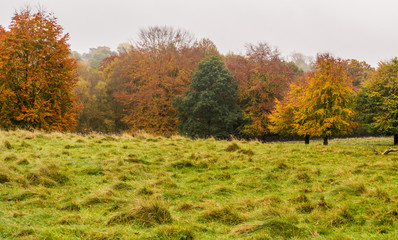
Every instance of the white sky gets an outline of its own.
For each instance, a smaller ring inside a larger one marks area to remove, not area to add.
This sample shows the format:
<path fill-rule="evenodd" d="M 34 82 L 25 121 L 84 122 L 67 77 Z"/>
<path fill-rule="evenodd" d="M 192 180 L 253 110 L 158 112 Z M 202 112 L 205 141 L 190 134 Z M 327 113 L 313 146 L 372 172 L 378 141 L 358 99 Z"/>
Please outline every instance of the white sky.
<path fill-rule="evenodd" d="M 0 0 L 0 25 L 8 27 L 15 10 L 27 5 L 35 7 L 41 5 L 47 10 L 53 12 L 58 19 L 58 23 L 70 34 L 71 49 L 81 53 L 88 52 L 89 48 L 100 46 L 108 46 L 114 49 L 121 43 L 136 39 L 139 29 L 156 25 L 161 26 L 165 25 L 184 29 L 191 32 L 198 38 L 206 37 L 212 40 L 222 53 L 232 52 L 244 53 L 244 43 L 255 43 L 264 41 L 279 49 L 285 57 L 294 51 L 313 56 L 320 52 L 330 52 L 339 57 L 363 60 L 374 66 L 380 61 L 386 61 L 398 55 L 398 1 L 392 0 Z"/>

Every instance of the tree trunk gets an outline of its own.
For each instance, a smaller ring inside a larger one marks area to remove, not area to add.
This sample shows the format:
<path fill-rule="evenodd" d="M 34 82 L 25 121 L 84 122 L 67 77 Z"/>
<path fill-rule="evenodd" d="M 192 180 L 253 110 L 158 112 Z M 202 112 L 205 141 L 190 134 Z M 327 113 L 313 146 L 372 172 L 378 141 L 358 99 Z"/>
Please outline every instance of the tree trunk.
<path fill-rule="evenodd" d="M 398 145 L 398 134 L 395 134 L 394 137 L 394 145 Z"/>
<path fill-rule="evenodd" d="M 310 136 L 309 135 L 305 135 L 305 144 L 309 144 L 310 142 Z"/>
<path fill-rule="evenodd" d="M 323 137 L 323 145 L 328 145 L 328 137 Z"/>

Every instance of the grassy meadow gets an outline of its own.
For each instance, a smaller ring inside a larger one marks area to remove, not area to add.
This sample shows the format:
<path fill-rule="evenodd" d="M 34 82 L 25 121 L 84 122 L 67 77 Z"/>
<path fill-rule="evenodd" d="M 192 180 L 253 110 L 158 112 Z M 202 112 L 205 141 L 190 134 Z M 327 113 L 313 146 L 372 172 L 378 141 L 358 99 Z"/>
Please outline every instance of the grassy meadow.
<path fill-rule="evenodd" d="M 328 146 L 321 145 L 321 141 L 312 141 L 310 145 L 305 145 L 301 142 L 263 143 L 256 141 L 240 141 L 192 140 L 181 137 L 164 138 L 145 134 L 116 136 L 96 134 L 87 135 L 18 131 L 0 131 L 0 239 L 337 239 L 398 239 L 398 153 L 383 155 L 374 155 L 371 146 L 381 152 L 392 145 L 392 138 L 335 139 L 330 141 Z"/>

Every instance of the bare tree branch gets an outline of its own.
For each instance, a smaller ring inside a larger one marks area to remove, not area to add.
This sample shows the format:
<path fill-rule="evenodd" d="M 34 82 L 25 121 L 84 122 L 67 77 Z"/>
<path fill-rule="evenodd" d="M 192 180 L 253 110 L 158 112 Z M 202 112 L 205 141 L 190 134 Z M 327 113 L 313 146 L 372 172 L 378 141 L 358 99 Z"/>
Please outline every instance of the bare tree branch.
<path fill-rule="evenodd" d="M 383 153 L 383 155 L 386 155 L 391 152 L 397 152 L 398 150 L 398 149 L 388 148 L 390 149 L 386 149 Z"/>
<path fill-rule="evenodd" d="M 385 150 L 382 154 L 382 155 L 386 155 L 391 152 L 398 152 L 398 149 L 389 148 Z M 375 155 L 379 155 L 379 153 L 372 145 L 372 150 Z"/>

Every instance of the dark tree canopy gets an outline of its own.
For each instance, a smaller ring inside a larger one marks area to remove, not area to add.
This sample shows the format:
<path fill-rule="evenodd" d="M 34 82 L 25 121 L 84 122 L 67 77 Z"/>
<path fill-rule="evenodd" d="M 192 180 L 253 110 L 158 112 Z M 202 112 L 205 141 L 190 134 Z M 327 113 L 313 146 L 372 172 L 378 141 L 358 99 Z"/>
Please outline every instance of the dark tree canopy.
<path fill-rule="evenodd" d="M 201 61 L 193 75 L 192 81 L 189 87 L 186 97 L 182 98 L 177 98 L 176 103 L 178 110 L 178 117 L 180 121 L 180 129 L 182 134 L 187 136 L 204 138 L 212 136 L 216 138 L 227 138 L 233 134 L 241 117 L 241 112 L 238 106 L 237 87 L 237 82 L 234 82 L 232 74 L 226 69 L 222 60 L 218 57 L 212 57 Z"/>
<path fill-rule="evenodd" d="M 380 134 L 394 135 L 394 145 L 398 145 L 398 57 L 388 62 L 381 62 L 377 70 L 368 81 L 364 84 L 364 88 L 362 92 L 359 96 L 357 104 L 361 119 L 371 130 Z"/>

